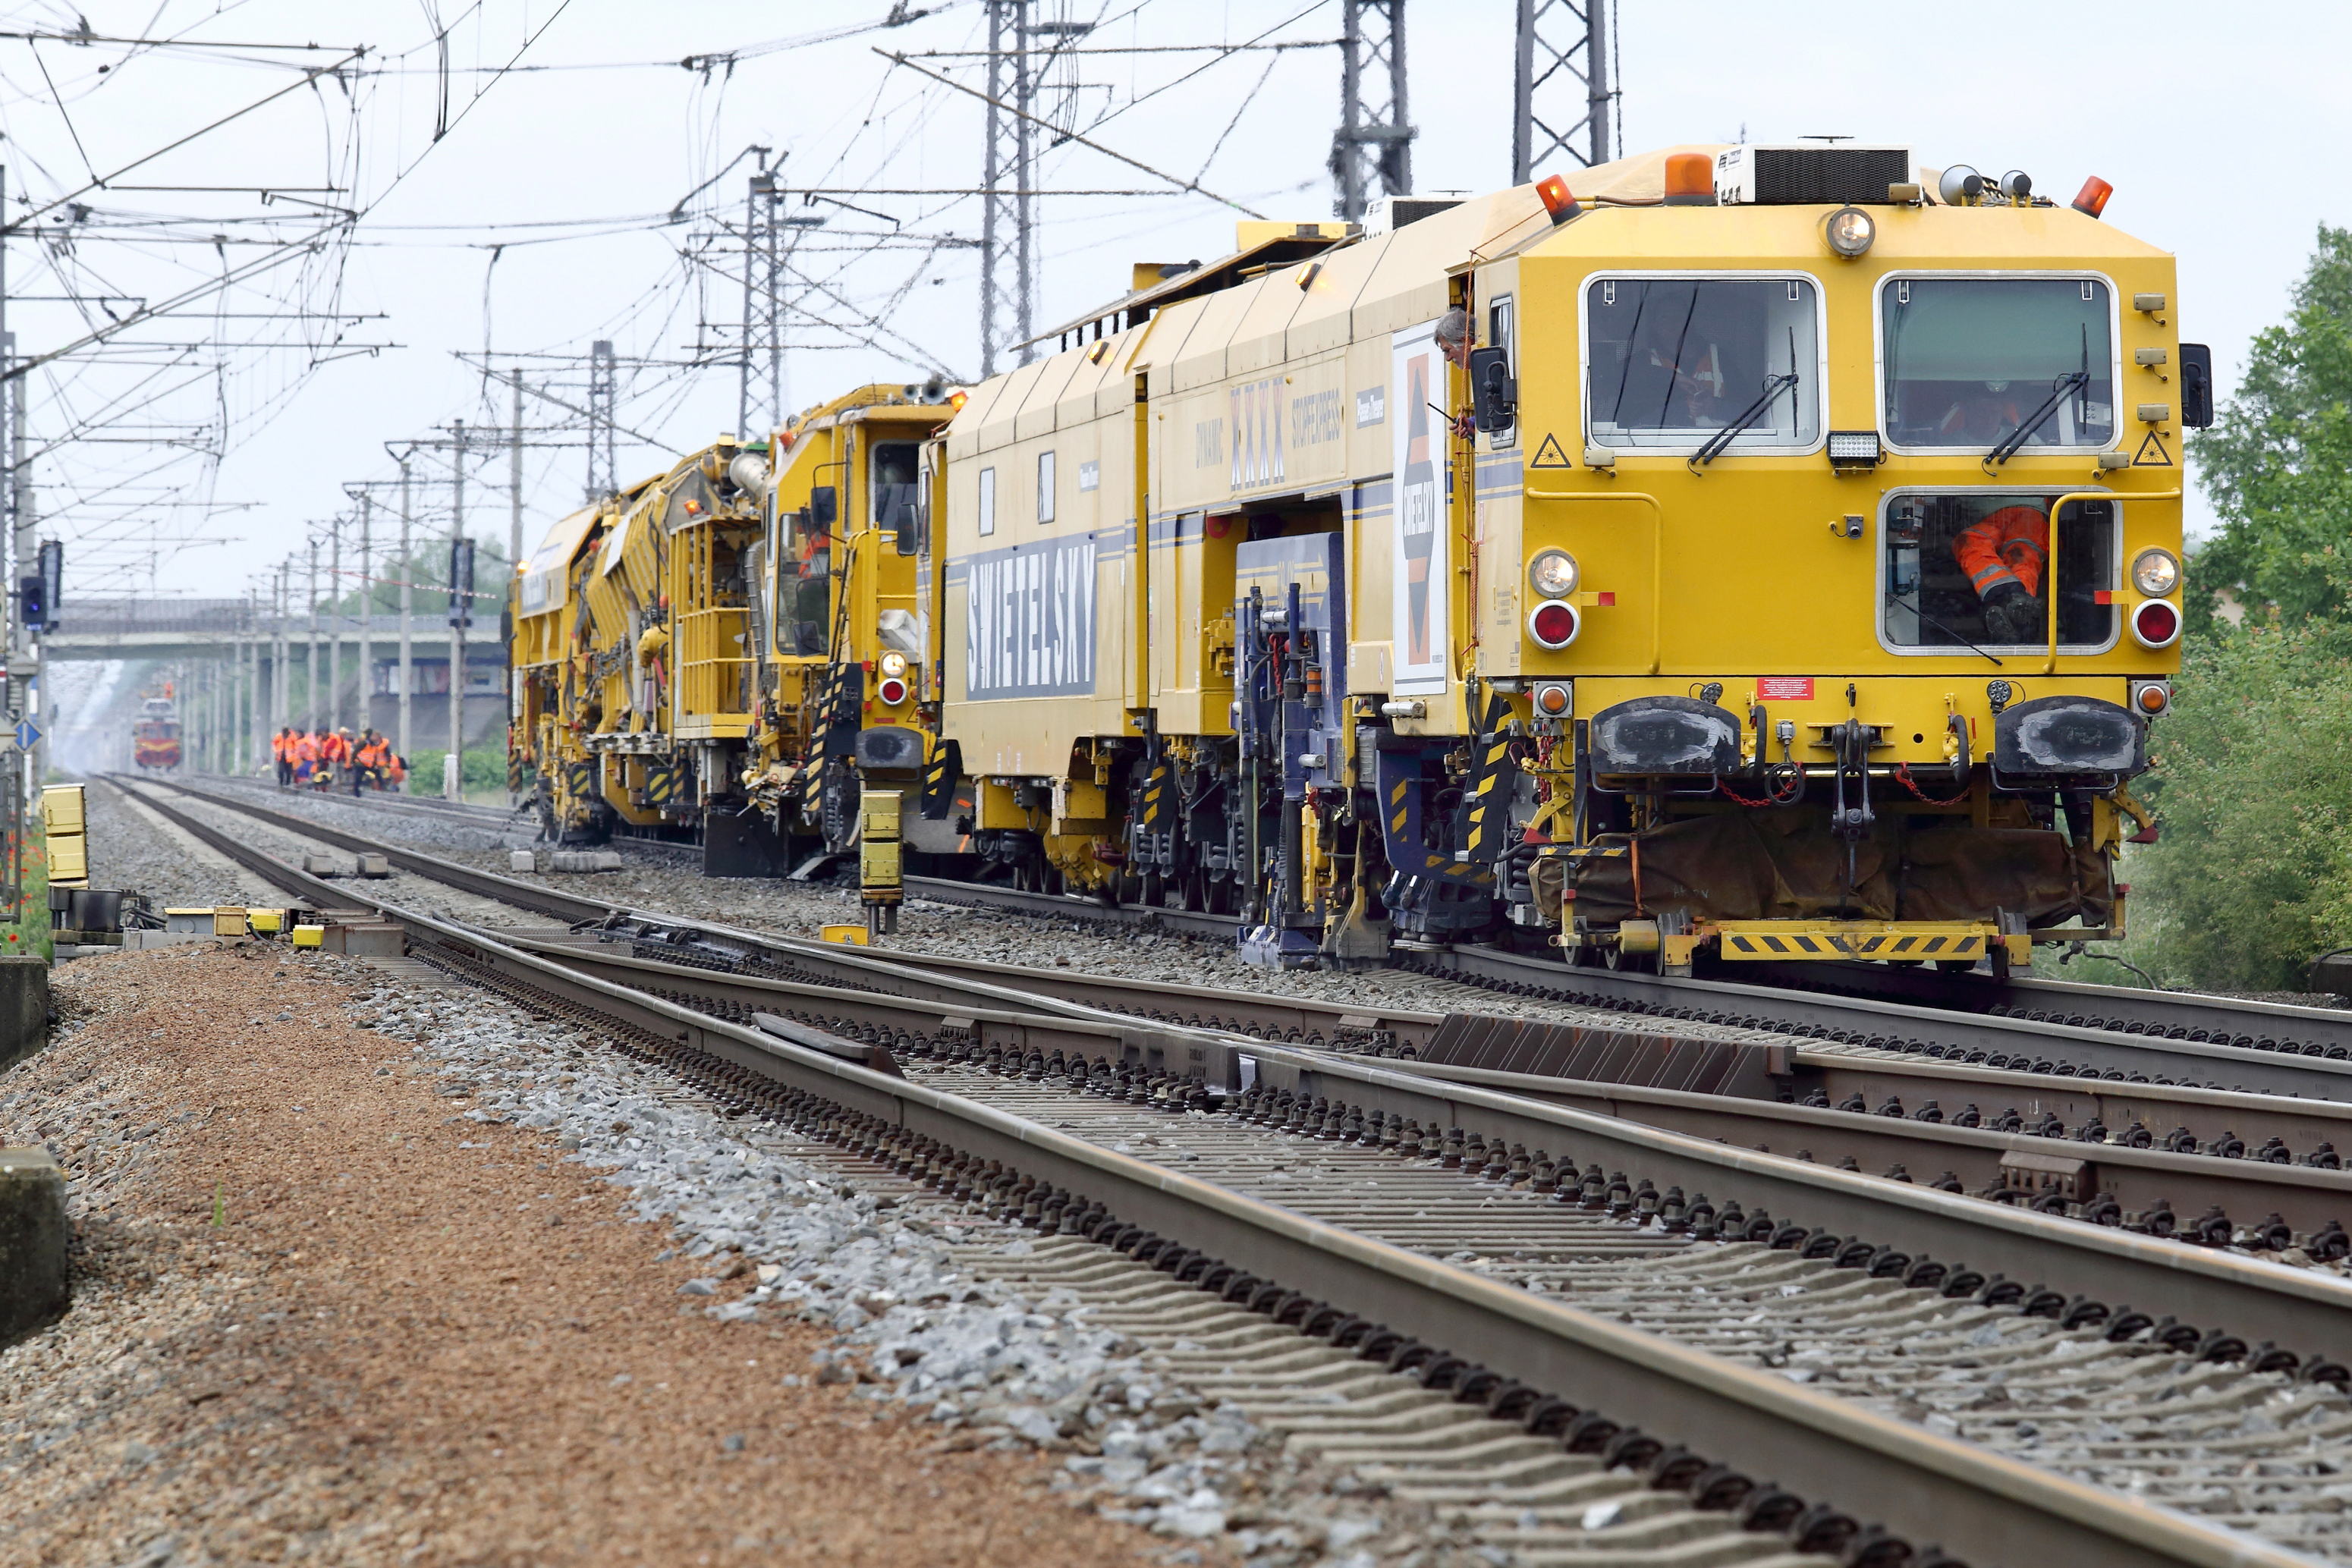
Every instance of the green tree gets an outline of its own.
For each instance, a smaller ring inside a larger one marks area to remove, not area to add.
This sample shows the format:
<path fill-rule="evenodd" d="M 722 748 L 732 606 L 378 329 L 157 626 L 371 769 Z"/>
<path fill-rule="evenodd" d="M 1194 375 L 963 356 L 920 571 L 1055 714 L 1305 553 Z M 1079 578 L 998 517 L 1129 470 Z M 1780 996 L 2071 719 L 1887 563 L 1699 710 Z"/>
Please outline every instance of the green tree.
<path fill-rule="evenodd" d="M 2230 990 L 2301 989 L 2305 966 L 2322 951 L 2352 942 L 2352 671 L 2331 622 L 2315 617 L 2289 626 L 2263 614 L 2235 632 L 2225 626 L 2189 643 L 2172 711 L 2151 729 L 2152 779 L 2142 788 L 2163 819 L 2160 842 L 2134 852 L 2125 869 L 2133 888 L 2131 956 L 2167 982 Z"/>
<path fill-rule="evenodd" d="M 2292 626 L 2318 615 L 2340 636 L 2352 624 L 2352 230 L 2321 225 L 2309 269 L 2293 294 L 2289 320 L 2259 333 L 2252 345 L 2244 378 L 2211 428 L 2191 444 L 2202 485 L 2223 522 L 2218 534 L 2195 551 L 2189 569 L 2188 622 L 2191 635 L 2213 630 L 2215 592 L 2229 591 L 2249 607 L 2275 606 L 2282 622 Z"/>

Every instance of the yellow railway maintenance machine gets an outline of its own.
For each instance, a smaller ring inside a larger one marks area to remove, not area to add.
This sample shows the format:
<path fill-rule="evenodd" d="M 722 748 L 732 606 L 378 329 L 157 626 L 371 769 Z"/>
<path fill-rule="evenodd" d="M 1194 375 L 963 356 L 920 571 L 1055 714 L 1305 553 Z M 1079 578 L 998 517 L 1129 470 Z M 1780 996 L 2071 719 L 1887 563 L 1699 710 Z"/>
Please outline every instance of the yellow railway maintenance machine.
<path fill-rule="evenodd" d="M 1136 295 L 1077 329 L 1080 345 L 980 386 L 950 430 L 942 637 L 950 737 L 975 785 L 971 827 L 987 852 L 1068 886 L 1125 887 L 1236 915 L 1246 955 L 1268 966 L 1379 961 L 1393 940 L 1507 939 L 1561 946 L 1571 961 L 1686 970 L 1696 956 L 2025 964 L 2033 944 L 2120 935 L 2119 844 L 2150 824 L 2129 793 L 2178 665 L 2182 428 L 2210 422 L 2210 355 L 2178 340 L 2173 258 L 2103 224 L 2104 183 L 2054 204 L 2020 175 L 1917 169 L 1905 147 L 1676 147 L 1475 200 L 1259 267 L 1220 263 L 1218 287 L 1168 298 Z"/>
<path fill-rule="evenodd" d="M 758 659 L 747 635 L 761 536 L 760 487 L 765 476 L 764 452 L 726 437 L 679 460 L 667 474 L 638 483 L 557 523 L 524 566 L 518 583 L 515 646 L 517 721 L 546 836 L 558 841 L 602 841 L 618 830 L 653 837 L 688 838 L 728 808 L 730 781 L 746 743 L 759 676 Z"/>
<path fill-rule="evenodd" d="M 727 812 L 713 810 L 706 824 L 705 865 L 710 875 L 785 875 L 809 859 L 852 853 L 880 803 L 862 814 L 859 795 L 869 787 L 911 798 L 922 781 L 936 727 L 938 681 L 925 664 L 919 572 L 931 508 L 924 448 L 953 413 L 950 389 L 934 384 L 864 386 L 807 411 L 772 436 L 773 465 L 764 485 L 761 612 L 750 645 L 761 651 L 759 698 Z M 956 839 L 948 825 L 908 822 L 902 841 L 910 851 L 953 853 Z"/>

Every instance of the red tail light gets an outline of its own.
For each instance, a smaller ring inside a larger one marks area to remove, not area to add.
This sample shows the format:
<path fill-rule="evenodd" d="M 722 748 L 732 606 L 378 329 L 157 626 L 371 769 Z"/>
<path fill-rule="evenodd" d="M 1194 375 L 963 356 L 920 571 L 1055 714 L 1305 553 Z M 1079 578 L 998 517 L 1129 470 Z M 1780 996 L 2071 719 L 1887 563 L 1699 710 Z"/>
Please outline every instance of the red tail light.
<path fill-rule="evenodd" d="M 2181 634 L 2182 623 L 2179 610 L 2167 600 L 2142 601 L 2131 613 L 2131 628 L 2135 638 L 2142 646 L 2151 649 L 2162 649 L 2171 646 Z"/>
<path fill-rule="evenodd" d="M 1566 601 L 1548 601 L 1536 606 L 1529 615 L 1528 622 L 1530 638 L 1544 649 L 1555 651 L 1565 648 L 1575 640 L 1580 629 L 1580 619 L 1576 609 Z"/>
<path fill-rule="evenodd" d="M 887 677 L 879 682 L 878 695 L 883 703 L 889 706 L 897 706 L 903 703 L 908 695 L 908 687 L 904 680 L 897 677 Z"/>

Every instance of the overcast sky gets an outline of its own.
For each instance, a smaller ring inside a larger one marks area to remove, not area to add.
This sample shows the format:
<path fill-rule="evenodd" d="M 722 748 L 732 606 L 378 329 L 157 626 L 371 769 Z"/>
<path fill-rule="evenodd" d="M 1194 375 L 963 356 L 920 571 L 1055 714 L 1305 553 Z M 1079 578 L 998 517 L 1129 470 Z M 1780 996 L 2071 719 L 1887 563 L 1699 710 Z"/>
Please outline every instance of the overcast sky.
<path fill-rule="evenodd" d="M 68 592 L 242 593 L 349 503 L 345 486 L 394 476 L 385 444 L 447 439 L 451 421 L 507 425 L 509 393 L 483 384 L 480 352 L 576 405 L 591 340 L 611 339 L 621 360 L 622 480 L 736 426 L 738 389 L 728 354 L 743 295 L 712 220 L 740 216 L 748 162 L 725 173 L 677 223 L 667 214 L 751 144 L 772 148 L 788 188 L 824 187 L 848 205 L 793 200 L 800 273 L 822 285 L 793 323 L 787 400 L 794 407 L 863 381 L 977 374 L 977 201 L 855 192 L 969 188 L 981 173 L 981 106 L 873 54 L 984 47 L 985 7 L 958 0 L 898 28 L 851 31 L 887 14 L 889 0 L 650 5 L 621 0 L 485 0 L 450 28 L 445 75 L 431 0 L 142 2 L 87 9 L 99 37 L 369 47 L 363 66 L 307 86 L 285 63 L 329 64 L 341 54 L 0 41 L 0 119 L 12 219 L 70 195 L 43 217 L 40 253 L 20 235 L 7 248 L 10 320 L 24 352 L 48 353 L 143 299 L 154 304 L 249 266 L 254 277 L 31 378 L 44 530 L 68 539 Z M 1895 7 L 1882 4 L 1685 4 L 1624 5 L 1618 47 L 1623 146 L 1835 134 L 1913 146 L 1923 163 L 2024 169 L 2062 201 L 2093 172 L 2117 187 L 2107 219 L 2180 255 L 2180 330 L 2213 344 L 2227 392 L 2252 332 L 2280 319 L 2319 224 L 2352 222 L 2340 170 L 2352 110 L 2339 73 L 2352 34 L 2346 5 Z M 1181 46 L 1336 37 L 1340 7 L 1148 0 L 1041 0 L 1040 15 L 1102 22 L 1087 41 L 1076 68 L 1071 113 L 1093 140 L 1239 204 L 1283 219 L 1328 217 L 1338 51 L 1175 52 Z M 1417 186 L 1486 190 L 1508 181 L 1513 5 L 1506 0 L 1413 5 L 1408 43 Z M 1124 291 L 1131 262 L 1207 257 L 1231 248 L 1233 206 L 1186 193 L 1044 197 L 1038 329 Z M 580 501 L 590 473 L 578 416 L 535 397 L 526 410 L 526 543 Z M 1045 155 L 1039 180 L 1050 191 L 1157 191 L 1166 182 L 1073 144 Z M 475 533 L 506 538 L 509 458 L 477 459 L 466 510 Z M 419 528 L 446 528 L 451 497 L 446 448 L 417 454 Z M 355 239 L 308 252 L 271 243 L 321 232 L 304 203 L 363 209 Z M 274 92 L 283 96 L 88 193 L 76 190 Z M 7 11 L 9 30 L 72 30 L 82 12 L 39 5 Z M 975 62 L 933 58 L 926 65 L 977 83 Z M 127 190 L 133 184 L 266 188 L 186 192 Z"/>

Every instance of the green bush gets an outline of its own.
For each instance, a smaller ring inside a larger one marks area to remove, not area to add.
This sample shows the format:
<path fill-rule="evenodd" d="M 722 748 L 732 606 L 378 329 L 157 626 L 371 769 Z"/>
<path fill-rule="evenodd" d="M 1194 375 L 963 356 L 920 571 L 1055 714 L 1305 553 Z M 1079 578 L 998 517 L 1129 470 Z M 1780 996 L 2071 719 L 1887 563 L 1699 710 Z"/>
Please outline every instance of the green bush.
<path fill-rule="evenodd" d="M 2303 988 L 2305 967 L 2323 951 L 2352 942 L 2352 664 L 2339 650 L 2336 628 L 2316 620 L 2293 628 L 2256 620 L 2243 630 L 2217 629 L 2189 646 L 2171 713 L 2152 726 L 2149 748 L 2156 771 L 2140 789 L 2163 822 L 2159 843 L 2135 849 L 2126 862 L 2135 937 L 2124 953 L 2169 983 L 2231 990 Z M 2085 977 L 2113 982 L 2102 965 Z"/>
<path fill-rule="evenodd" d="M 468 793 L 486 790 L 504 790 L 507 781 L 507 761 L 504 750 L 467 749 L 462 756 L 462 789 Z M 413 752 L 409 758 L 410 768 L 406 789 L 411 794 L 439 796 L 442 786 L 444 760 L 447 754 L 446 749 Z"/>

